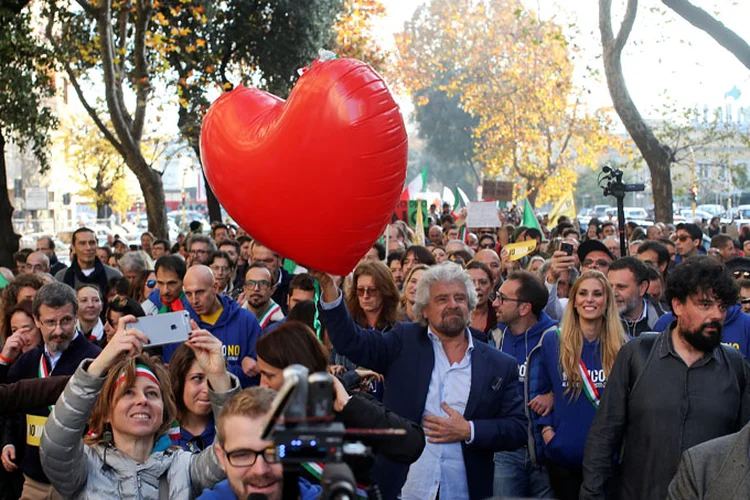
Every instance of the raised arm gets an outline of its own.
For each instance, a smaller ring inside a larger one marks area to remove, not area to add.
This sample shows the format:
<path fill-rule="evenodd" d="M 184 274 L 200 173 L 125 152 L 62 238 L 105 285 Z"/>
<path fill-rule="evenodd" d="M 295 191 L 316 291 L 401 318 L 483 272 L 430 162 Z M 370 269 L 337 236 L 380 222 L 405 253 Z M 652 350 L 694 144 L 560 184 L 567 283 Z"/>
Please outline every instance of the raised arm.
<path fill-rule="evenodd" d="M 316 271 L 309 271 L 320 283 L 322 293 L 321 304 L 326 322 L 326 327 L 329 338 L 338 353 L 345 356 L 358 365 L 371 369 L 386 376 L 391 362 L 395 359 L 401 347 L 401 341 L 396 328 L 392 331 L 384 334 L 376 331 L 364 329 L 357 325 L 347 310 L 340 292 L 329 275 Z"/>

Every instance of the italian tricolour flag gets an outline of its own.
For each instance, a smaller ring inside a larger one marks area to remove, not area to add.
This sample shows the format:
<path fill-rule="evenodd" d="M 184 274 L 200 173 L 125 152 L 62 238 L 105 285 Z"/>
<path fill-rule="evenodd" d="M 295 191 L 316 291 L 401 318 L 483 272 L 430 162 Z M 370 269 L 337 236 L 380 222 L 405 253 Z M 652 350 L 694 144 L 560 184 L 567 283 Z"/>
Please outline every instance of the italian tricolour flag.
<path fill-rule="evenodd" d="M 406 200 L 415 199 L 416 194 L 423 191 L 426 185 L 427 170 L 426 166 L 419 174 L 419 175 L 410 182 L 403 191 L 401 196 L 401 200 Z"/>

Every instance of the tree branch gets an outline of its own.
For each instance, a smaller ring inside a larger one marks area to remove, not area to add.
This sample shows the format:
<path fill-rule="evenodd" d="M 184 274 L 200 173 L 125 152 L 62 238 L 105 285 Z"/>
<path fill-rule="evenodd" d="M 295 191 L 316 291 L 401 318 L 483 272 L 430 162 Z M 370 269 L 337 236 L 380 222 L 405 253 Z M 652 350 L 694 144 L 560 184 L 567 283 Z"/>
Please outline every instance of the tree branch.
<path fill-rule="evenodd" d="M 88 101 L 79 83 L 76 75 L 71 66 L 67 61 L 63 60 L 62 64 L 67 74 L 79 100 L 97 127 L 118 152 L 124 156 L 125 151 L 121 143 L 108 128 L 100 118 L 97 111 Z M 50 9 L 48 21 L 45 31 L 45 36 L 52 46 L 54 51 L 58 54 L 62 53 L 60 46 L 56 41 L 52 33 L 52 28 L 54 24 L 54 10 Z"/>
<path fill-rule="evenodd" d="M 135 120 L 132 126 L 131 132 L 136 141 L 141 141 L 145 120 L 145 116 L 150 88 L 148 69 L 148 64 L 146 58 L 146 45 L 145 40 L 148 23 L 153 9 L 151 0 L 142 0 L 137 3 L 137 17 L 135 21 L 134 55 L 135 59 L 135 70 L 134 74 L 137 100 L 136 103 Z"/>
<path fill-rule="evenodd" d="M 137 143 L 131 134 L 129 125 L 131 121 L 123 102 L 118 96 L 117 78 L 115 74 L 114 59 L 114 50 L 112 36 L 111 14 L 112 0 L 100 0 L 99 15 L 97 22 L 98 27 L 105 87 L 105 95 L 113 126 L 121 142 L 129 150 L 137 149 Z M 123 148 L 123 156 L 127 156 L 127 152 Z"/>
<path fill-rule="evenodd" d="M 738 35 L 704 10 L 691 4 L 689 0 L 662 0 L 663 4 L 675 12 L 691 24 L 711 36 L 714 40 L 731 53 L 745 66 L 750 70 L 750 45 Z"/>
<path fill-rule="evenodd" d="M 614 51 L 615 49 L 619 55 L 622 51 L 628 39 L 633 27 L 637 12 L 638 4 L 638 0 L 628 0 L 626 11 L 615 41 Z"/>
<path fill-rule="evenodd" d="M 76 0 L 76 2 L 84 11 L 88 15 L 95 18 L 99 15 L 99 8 L 93 5 L 85 0 Z"/>

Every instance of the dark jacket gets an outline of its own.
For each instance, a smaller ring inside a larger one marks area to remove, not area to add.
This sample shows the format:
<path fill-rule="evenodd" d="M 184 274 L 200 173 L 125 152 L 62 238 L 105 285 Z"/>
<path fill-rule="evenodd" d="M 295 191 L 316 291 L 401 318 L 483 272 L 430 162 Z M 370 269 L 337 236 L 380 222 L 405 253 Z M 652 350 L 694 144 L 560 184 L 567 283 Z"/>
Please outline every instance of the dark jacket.
<path fill-rule="evenodd" d="M 713 500 L 746 499 L 750 498 L 750 459 L 748 455 L 750 447 L 750 425 L 746 425 L 740 432 L 711 440 L 689 449 L 683 455 L 677 473 L 669 485 L 668 500 Z"/>
<path fill-rule="evenodd" d="M 100 353 L 101 349 L 81 335 L 78 335 L 63 353 L 50 375 L 72 375 L 80 363 L 87 358 L 95 358 Z M 20 467 L 26 475 L 39 482 L 48 483 L 47 477 L 42 470 L 39 454 L 39 447 L 25 444 L 26 427 L 25 422 L 26 417 L 22 414 L 18 430 L 13 441 L 17 454 L 25 447 L 25 452 Z M 8 382 L 14 382 L 24 379 L 34 379 L 38 378 L 40 360 L 44 352 L 44 343 L 40 343 L 37 347 L 19 357 L 8 371 Z M 47 405 L 42 405 L 26 412 L 26 414 L 44 417 L 50 416 L 50 411 Z"/>
<path fill-rule="evenodd" d="M 281 274 L 281 280 L 271 298 L 275 302 L 280 306 L 285 317 L 288 313 L 287 297 L 289 292 L 289 285 L 293 276 L 282 267 L 279 270 Z"/>
<path fill-rule="evenodd" d="M 55 376 L 44 379 L 27 379 L 9 384 L 0 384 L 0 414 L 7 415 L 24 412 L 37 408 L 45 406 L 54 405 L 58 397 L 63 391 L 70 376 Z"/>
<path fill-rule="evenodd" d="M 631 338 L 635 338 L 644 332 L 663 331 L 664 328 L 660 329 L 656 327 L 657 323 L 664 312 L 658 304 L 649 297 L 642 300 L 645 305 L 645 314 L 637 321 L 631 321 L 621 316 L 621 322 L 626 333 Z"/>
<path fill-rule="evenodd" d="M 706 441 L 738 431 L 750 419 L 750 365 L 735 349 L 719 346 L 689 367 L 684 362 L 675 351 L 671 337 L 673 327 L 655 336 L 644 334 L 624 345 L 619 352 L 607 382 L 607 388 L 593 422 L 585 446 L 581 500 L 613 498 L 647 500 L 665 498 L 670 480 L 676 473 L 680 457 L 685 450 Z M 619 466 L 614 459 L 618 454 L 621 458 Z"/>
<path fill-rule="evenodd" d="M 384 375 L 386 380 L 384 402 L 386 408 L 416 424 L 421 425 L 434 363 L 434 351 L 425 326 L 415 323 L 396 323 L 391 331 L 384 334 L 359 327 L 353 320 L 342 301 L 336 308 L 324 312 L 330 339 L 338 352 L 348 357 L 354 362 Z M 517 385 L 518 372 L 516 360 L 484 343 L 475 342 L 471 366 L 472 381 L 464 417 L 474 423 L 475 436 L 471 444 L 462 443 L 470 499 L 482 499 L 492 496 L 493 470 L 493 452 L 518 449 L 526 443 L 526 421 L 522 398 Z M 375 482 L 380 485 L 385 499 L 396 498 L 406 480 L 408 466 L 377 457 L 374 475 Z"/>

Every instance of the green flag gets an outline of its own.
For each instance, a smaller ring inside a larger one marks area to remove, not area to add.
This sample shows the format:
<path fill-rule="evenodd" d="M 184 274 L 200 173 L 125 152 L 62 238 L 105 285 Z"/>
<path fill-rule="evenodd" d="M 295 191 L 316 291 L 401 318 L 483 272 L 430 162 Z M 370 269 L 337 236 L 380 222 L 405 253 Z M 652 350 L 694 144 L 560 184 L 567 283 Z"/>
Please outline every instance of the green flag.
<path fill-rule="evenodd" d="M 528 201 L 528 199 L 525 199 L 524 211 L 523 212 L 522 226 L 529 228 L 535 228 L 541 231 L 539 224 L 531 206 Z"/>

